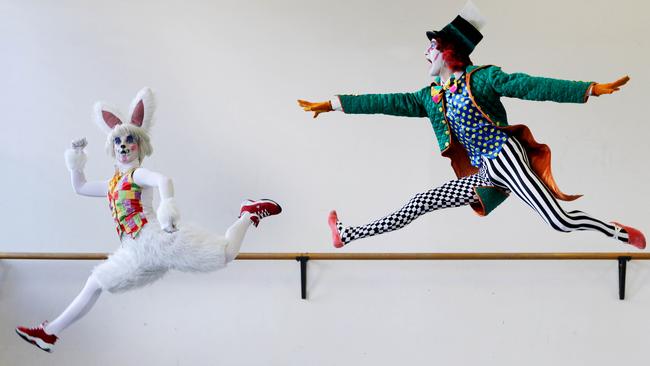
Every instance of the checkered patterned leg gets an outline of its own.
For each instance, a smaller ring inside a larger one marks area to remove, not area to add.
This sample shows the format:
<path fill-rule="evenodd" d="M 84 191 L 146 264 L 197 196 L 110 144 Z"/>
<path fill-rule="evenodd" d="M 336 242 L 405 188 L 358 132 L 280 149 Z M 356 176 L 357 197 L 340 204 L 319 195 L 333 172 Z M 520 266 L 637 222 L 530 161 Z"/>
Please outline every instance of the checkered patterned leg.
<path fill-rule="evenodd" d="M 366 225 L 360 226 L 345 226 L 341 223 L 337 221 L 336 225 L 341 237 L 341 241 L 345 244 L 355 240 L 400 229 L 410 223 L 415 219 L 424 214 L 435 210 L 447 208 L 464 206 L 478 201 L 474 188 L 478 186 L 489 186 L 491 185 L 482 171 L 481 173 L 448 182 L 439 187 L 433 189 L 426 192 L 417 194 L 404 206 L 399 210 L 393 213 Z"/>

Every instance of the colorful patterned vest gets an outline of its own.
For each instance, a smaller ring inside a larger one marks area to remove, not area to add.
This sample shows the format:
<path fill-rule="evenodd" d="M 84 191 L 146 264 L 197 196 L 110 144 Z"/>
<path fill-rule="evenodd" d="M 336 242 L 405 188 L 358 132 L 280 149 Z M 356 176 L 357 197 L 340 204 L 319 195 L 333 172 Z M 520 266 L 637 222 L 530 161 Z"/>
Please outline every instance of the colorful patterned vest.
<path fill-rule="evenodd" d="M 147 222 L 147 220 L 143 213 L 143 208 L 141 202 L 142 188 L 133 182 L 133 174 L 136 169 L 132 169 L 123 174 L 117 171 L 109 183 L 108 192 L 109 205 L 113 217 L 116 223 L 116 230 L 121 240 L 124 233 L 129 234 L 134 239 Z"/>

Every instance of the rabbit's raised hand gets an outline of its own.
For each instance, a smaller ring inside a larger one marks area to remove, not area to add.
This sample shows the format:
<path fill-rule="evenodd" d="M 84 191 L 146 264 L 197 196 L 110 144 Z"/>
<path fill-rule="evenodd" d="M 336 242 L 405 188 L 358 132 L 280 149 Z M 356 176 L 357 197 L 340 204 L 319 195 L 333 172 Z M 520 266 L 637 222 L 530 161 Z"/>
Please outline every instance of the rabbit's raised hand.
<path fill-rule="evenodd" d="M 66 150 L 64 154 L 65 159 L 68 170 L 73 171 L 83 171 L 87 158 L 85 153 L 83 150 L 87 145 L 87 141 L 85 137 L 84 138 L 73 140 L 71 143 L 71 147 Z"/>
<path fill-rule="evenodd" d="M 85 137 L 83 137 L 81 138 L 76 140 L 72 140 L 71 145 L 72 148 L 75 149 L 82 150 L 86 147 L 88 143 Z"/>

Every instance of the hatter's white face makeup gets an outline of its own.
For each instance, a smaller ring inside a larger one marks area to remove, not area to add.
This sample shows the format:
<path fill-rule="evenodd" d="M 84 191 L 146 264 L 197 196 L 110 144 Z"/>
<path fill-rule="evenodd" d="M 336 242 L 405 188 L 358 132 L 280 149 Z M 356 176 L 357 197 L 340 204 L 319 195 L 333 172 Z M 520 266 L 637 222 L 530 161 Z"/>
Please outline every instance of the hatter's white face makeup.
<path fill-rule="evenodd" d="M 429 76 L 437 76 L 439 75 L 443 65 L 442 53 L 437 49 L 437 43 L 434 38 L 431 42 L 425 54 L 426 58 L 431 64 L 429 71 Z"/>

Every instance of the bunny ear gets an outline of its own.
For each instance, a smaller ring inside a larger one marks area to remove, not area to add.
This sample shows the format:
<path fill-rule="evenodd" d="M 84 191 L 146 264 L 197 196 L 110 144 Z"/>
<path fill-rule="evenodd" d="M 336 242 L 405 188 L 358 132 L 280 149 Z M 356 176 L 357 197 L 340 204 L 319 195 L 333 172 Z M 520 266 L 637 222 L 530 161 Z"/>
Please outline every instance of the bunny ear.
<path fill-rule="evenodd" d="M 98 102 L 94 104 L 95 121 L 101 130 L 109 135 L 115 126 L 123 124 L 123 120 L 115 109 L 109 106 L 102 102 Z"/>
<path fill-rule="evenodd" d="M 155 108 L 155 104 L 153 92 L 150 88 L 146 87 L 138 92 L 131 105 L 130 110 L 130 123 L 148 130 L 151 124 L 151 123 Z"/>

